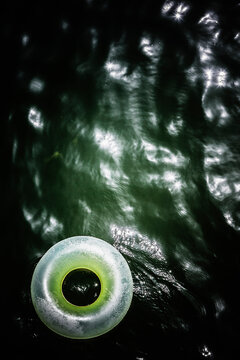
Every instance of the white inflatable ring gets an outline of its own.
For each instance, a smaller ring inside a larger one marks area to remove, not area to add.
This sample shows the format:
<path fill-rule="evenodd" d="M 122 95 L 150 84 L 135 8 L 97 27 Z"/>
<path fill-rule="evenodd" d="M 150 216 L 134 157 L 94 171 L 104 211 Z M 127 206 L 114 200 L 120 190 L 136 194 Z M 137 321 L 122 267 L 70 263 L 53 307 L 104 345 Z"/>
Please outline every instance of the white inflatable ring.
<path fill-rule="evenodd" d="M 34 271 L 31 284 L 31 294 L 34 307 L 38 315 L 45 325 L 53 331 L 65 337 L 76 339 L 84 339 L 96 337 L 107 332 L 116 326 L 123 318 L 126 314 L 130 306 L 133 292 L 133 284 L 130 270 L 126 261 L 120 253 L 110 244 L 102 240 L 93 237 L 83 236 L 75 236 L 59 242 L 50 248 L 41 259 L 37 265 Z M 92 304 L 85 306 L 80 306 L 74 305 L 65 299 L 62 290 L 62 283 L 68 273 L 78 268 L 90 270 L 98 276 L 101 284 L 101 290 L 99 296 Z"/>

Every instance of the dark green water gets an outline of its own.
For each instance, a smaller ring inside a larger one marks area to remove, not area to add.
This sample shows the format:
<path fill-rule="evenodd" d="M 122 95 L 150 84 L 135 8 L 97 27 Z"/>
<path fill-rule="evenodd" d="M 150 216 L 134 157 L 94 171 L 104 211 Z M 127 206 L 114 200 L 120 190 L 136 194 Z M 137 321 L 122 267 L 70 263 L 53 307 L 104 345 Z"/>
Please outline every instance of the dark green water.
<path fill-rule="evenodd" d="M 38 354 L 96 359 L 236 359 L 240 334 L 239 287 L 240 175 L 240 120 L 240 7 L 237 1 L 219 2 L 108 1 L 84 0 L 55 6 L 32 2 L 32 6 L 15 4 L 1 5 L 2 73 L 2 89 L 4 93 L 1 115 L 2 126 L 3 184 L 2 249 L 3 257 L 2 276 L 6 337 L 4 341 L 10 351 L 32 357 Z M 29 288 L 34 265 L 54 243 L 74 235 L 89 235 L 101 238 L 112 244 L 124 255 L 132 271 L 134 283 L 134 299 L 129 313 L 116 329 L 96 340 L 76 341 L 65 339 L 51 332 L 39 320 L 32 307 Z"/>

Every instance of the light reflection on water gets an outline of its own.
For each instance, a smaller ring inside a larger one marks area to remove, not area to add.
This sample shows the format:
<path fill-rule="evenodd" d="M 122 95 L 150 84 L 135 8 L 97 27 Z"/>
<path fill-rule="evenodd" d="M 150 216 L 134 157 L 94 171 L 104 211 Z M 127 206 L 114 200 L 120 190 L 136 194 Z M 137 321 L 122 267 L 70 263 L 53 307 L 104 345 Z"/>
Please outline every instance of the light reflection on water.
<path fill-rule="evenodd" d="M 105 37 L 106 30 L 92 24 L 86 26 L 84 35 L 73 35 L 78 28 L 71 18 L 60 18 L 57 32 L 60 43 L 51 48 L 51 38 L 45 50 L 30 29 L 21 34 L 22 53 L 16 67 L 24 74 L 15 81 L 18 89 L 13 118 L 12 160 L 16 176 L 15 189 L 19 202 L 27 245 L 23 257 L 29 261 L 40 256 L 53 244 L 64 238 L 75 235 L 90 235 L 102 238 L 111 243 L 127 258 L 133 273 L 135 299 L 155 314 L 146 326 L 165 333 L 176 329 L 182 334 L 194 332 L 196 344 L 191 345 L 202 358 L 212 358 L 219 345 L 211 336 L 211 331 L 206 330 L 208 320 L 214 332 L 219 327 L 230 329 L 228 314 L 231 302 L 221 281 L 222 267 L 227 267 L 234 278 L 239 267 L 236 259 L 232 262 L 229 251 L 225 252 L 225 246 L 238 248 L 234 241 L 239 237 L 240 223 L 239 200 L 240 196 L 239 135 L 239 76 L 234 67 L 239 58 L 235 51 L 239 33 L 236 28 L 225 52 L 225 38 L 220 15 L 211 7 L 202 10 L 192 24 L 191 17 L 195 5 L 185 2 L 165 1 L 158 10 L 159 22 L 164 21 L 169 33 L 144 29 L 135 33 L 131 27 Z M 64 61 L 60 59 L 63 54 L 62 47 L 68 49 L 70 55 Z M 41 57 L 37 61 L 35 53 L 40 45 Z M 222 329 L 219 339 L 229 330 Z M 78 47 L 70 37 L 78 38 Z M 148 358 L 149 347 L 142 359 Z M 17 319 L 25 327 L 18 312 Z M 132 332 L 140 336 L 135 327 Z M 86 6 L 94 6 L 94 0 Z M 225 244 L 225 237 L 231 243 Z"/>

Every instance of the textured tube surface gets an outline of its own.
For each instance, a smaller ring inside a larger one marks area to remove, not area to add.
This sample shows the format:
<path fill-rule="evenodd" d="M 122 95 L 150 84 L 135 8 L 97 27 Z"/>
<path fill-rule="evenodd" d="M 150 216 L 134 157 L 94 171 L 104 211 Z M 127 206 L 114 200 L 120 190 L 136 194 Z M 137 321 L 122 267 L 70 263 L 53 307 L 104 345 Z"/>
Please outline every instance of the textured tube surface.
<path fill-rule="evenodd" d="M 66 337 L 78 339 L 83 339 L 95 337 L 106 333 L 118 324 L 126 314 L 131 304 L 133 291 L 133 285 L 131 273 L 128 264 L 122 255 L 113 246 L 102 240 L 93 237 L 83 236 L 75 236 L 59 242 L 50 248 L 41 259 L 37 265 L 34 271 L 31 284 L 31 295 L 34 307 L 39 317 L 47 327 L 59 334 Z M 85 268 L 95 273 L 98 277 L 101 283 L 101 291 L 99 296 L 96 301 L 89 305 L 85 306 L 76 306 L 67 301 L 63 295 L 62 288 L 62 284 L 65 277 L 69 272 L 79 268 Z"/>

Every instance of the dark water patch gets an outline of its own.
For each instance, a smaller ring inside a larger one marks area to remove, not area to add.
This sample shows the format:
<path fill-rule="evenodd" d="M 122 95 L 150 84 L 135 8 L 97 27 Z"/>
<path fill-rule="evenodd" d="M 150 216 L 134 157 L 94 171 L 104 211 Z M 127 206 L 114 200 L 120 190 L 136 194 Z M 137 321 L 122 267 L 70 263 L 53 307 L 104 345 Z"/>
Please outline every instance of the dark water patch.
<path fill-rule="evenodd" d="M 104 2 L 91 0 L 80 2 L 80 8 L 76 10 L 76 4 L 57 5 L 52 9 L 39 4 L 14 4 L 4 5 L 1 25 L 4 50 L 2 56 L 4 64 L 2 68 L 5 99 L 2 109 L 3 128 L 2 134 L 3 158 L 3 253 L 7 254 L 4 264 L 13 263 L 18 270 L 11 278 L 5 278 L 5 302 L 10 314 L 8 343 L 22 350 L 31 349 L 36 353 L 41 349 L 71 354 L 78 353 L 85 359 L 106 358 L 155 359 L 157 354 L 163 358 L 201 359 L 206 358 L 227 359 L 232 357 L 238 343 L 239 327 L 239 297 L 236 290 L 239 277 L 239 192 L 239 59 L 238 50 L 240 38 L 239 19 L 239 5 L 236 1 L 220 2 L 204 1 L 200 3 L 165 1 Z M 125 256 L 132 270 L 134 282 L 134 301 L 129 313 L 122 323 L 112 332 L 96 340 L 77 342 L 59 337 L 44 327 L 34 313 L 29 295 L 29 286 L 34 259 L 42 256 L 49 247 L 62 239 L 74 235 L 90 235 L 102 238 L 111 243 Z"/>

